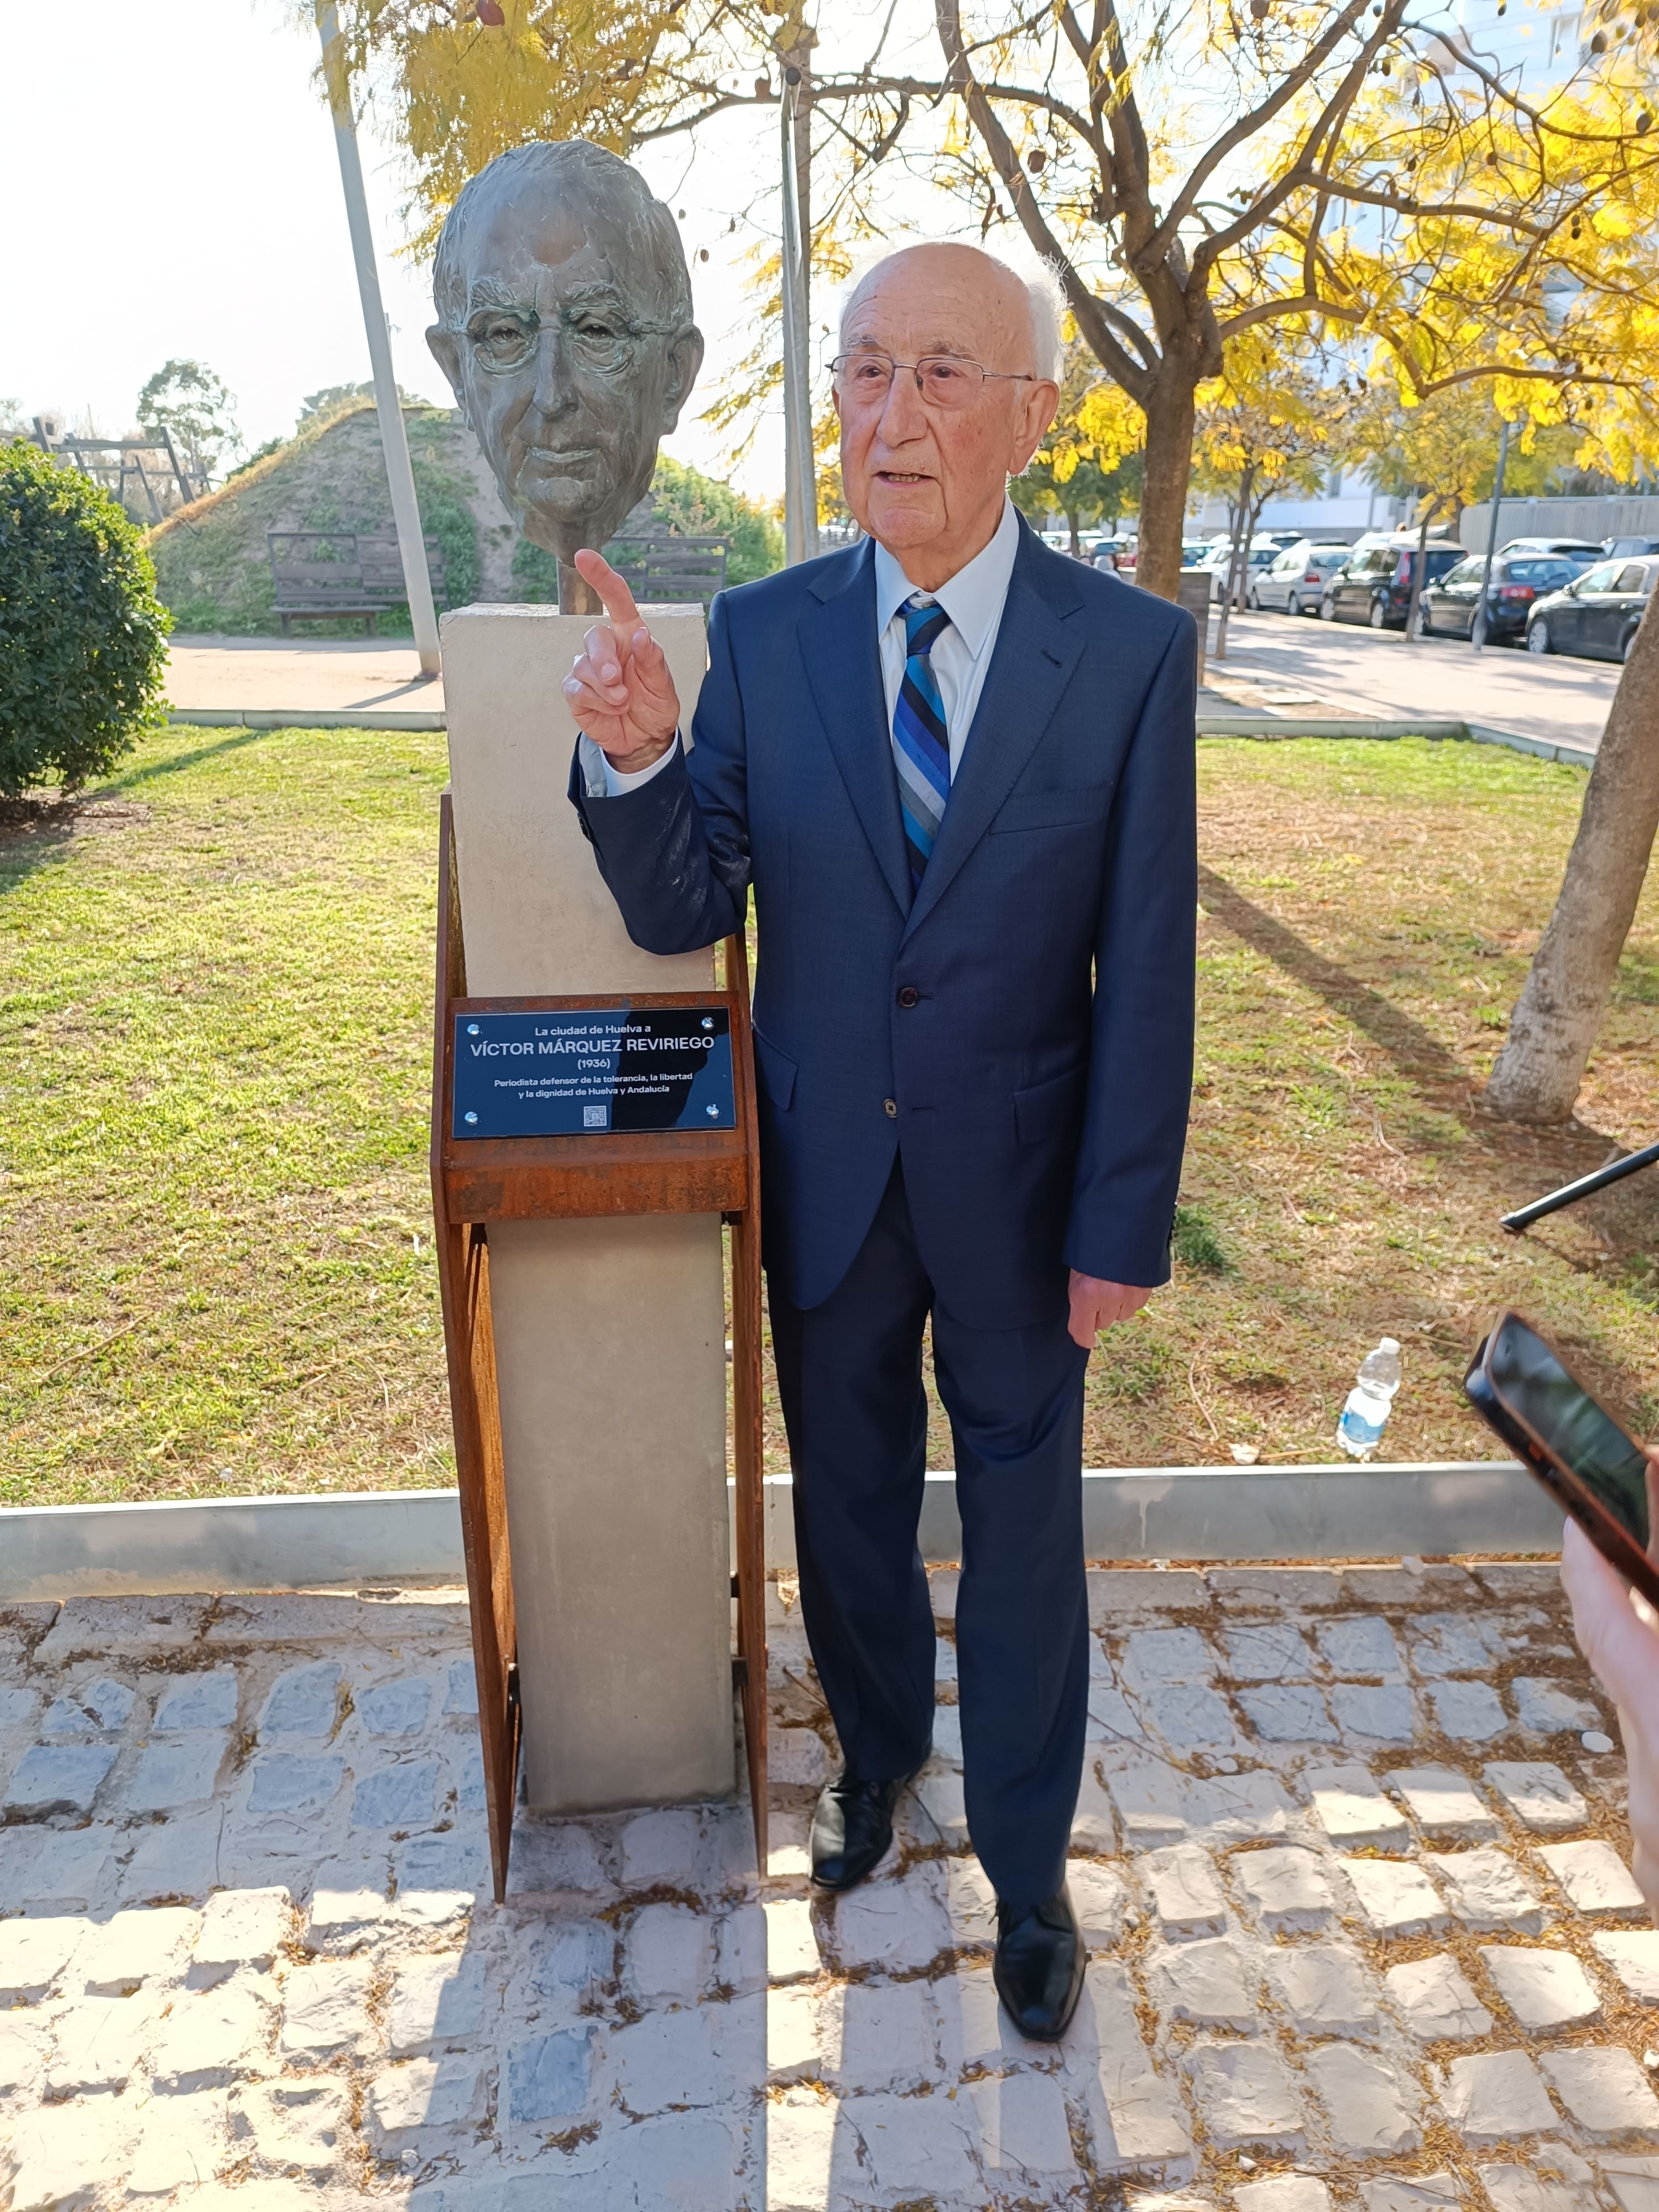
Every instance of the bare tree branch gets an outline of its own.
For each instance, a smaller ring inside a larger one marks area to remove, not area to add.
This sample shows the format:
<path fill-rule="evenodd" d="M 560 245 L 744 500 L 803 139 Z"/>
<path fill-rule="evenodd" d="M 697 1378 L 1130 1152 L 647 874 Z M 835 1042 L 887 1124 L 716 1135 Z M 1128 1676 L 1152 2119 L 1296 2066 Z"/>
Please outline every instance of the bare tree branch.
<path fill-rule="evenodd" d="M 1148 254 L 1164 254 L 1200 191 L 1228 156 L 1281 113 L 1297 93 L 1313 82 L 1321 66 L 1364 14 L 1366 0 L 1348 0 L 1345 9 L 1310 50 L 1302 67 L 1287 74 L 1270 95 L 1218 138 L 1200 158 L 1146 248 Z M 1348 74 L 1348 80 L 1362 80 L 1366 65 L 1387 33 L 1380 27 L 1366 43 Z M 1403 0 L 1396 0 L 1384 14 L 1383 25 L 1403 9 Z M 1323 118 L 1309 135 L 1311 140 L 1322 134 Z"/>
<path fill-rule="evenodd" d="M 962 40 L 958 0 L 935 0 L 936 20 L 947 62 L 947 87 L 963 97 L 1030 242 L 1057 270 L 1079 328 L 1103 365 L 1132 397 L 1140 398 L 1147 387 L 1148 371 L 1119 343 L 1096 295 L 1091 291 L 1041 211 L 1011 141 L 970 69 Z"/>

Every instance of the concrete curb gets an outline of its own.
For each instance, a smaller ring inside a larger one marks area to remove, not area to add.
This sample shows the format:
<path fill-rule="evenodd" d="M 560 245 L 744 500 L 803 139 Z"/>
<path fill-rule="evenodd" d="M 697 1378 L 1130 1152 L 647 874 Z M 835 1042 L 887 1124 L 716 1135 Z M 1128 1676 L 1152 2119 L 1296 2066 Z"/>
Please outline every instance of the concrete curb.
<path fill-rule="evenodd" d="M 1567 744 L 1558 744 L 1484 725 L 1467 725 L 1467 734 L 1472 741 L 1504 746 L 1566 764 L 1588 769 L 1593 767 L 1597 754 L 1592 750 Z"/>
<path fill-rule="evenodd" d="M 1417 736 L 1441 741 L 1462 741 L 1492 744 L 1587 769 L 1595 765 L 1595 751 L 1580 746 L 1555 743 L 1491 726 L 1425 719 L 1329 720 L 1240 714 L 1199 714 L 1196 722 L 1197 736 L 1232 736 L 1272 739 L 1314 737 L 1387 740 Z"/>
<path fill-rule="evenodd" d="M 392 731 L 441 731 L 447 728 L 447 714 L 440 709 L 315 709 L 169 708 L 167 718 L 169 723 L 195 726 L 270 729 L 288 727 L 387 730 Z"/>
<path fill-rule="evenodd" d="M 1445 740 L 1464 740 L 1470 735 L 1468 726 L 1461 720 L 1417 719 L 1348 718 L 1328 719 L 1253 714 L 1242 710 L 1236 714 L 1200 713 L 1195 722 L 1200 737 L 1227 735 L 1255 738 L 1337 738 L 1383 739 L 1420 737 Z"/>
<path fill-rule="evenodd" d="M 1196 719 L 1196 735 L 1280 738 L 1315 737 L 1386 740 L 1418 736 L 1444 741 L 1468 741 L 1494 744 L 1588 769 L 1594 763 L 1595 753 L 1582 747 L 1553 743 L 1488 726 L 1423 719 L 1316 719 L 1243 714 L 1200 714 Z M 168 710 L 169 723 L 197 726 L 271 729 L 295 727 L 435 732 L 447 729 L 447 714 L 438 709 L 290 710 L 187 708 Z"/>
<path fill-rule="evenodd" d="M 1090 1559 L 1133 1561 L 1174 1559 L 1220 1561 L 1443 1556 L 1474 1552 L 1559 1553 L 1563 1517 L 1533 1478 L 1516 1462 L 1361 1465 L 1346 1462 L 1339 1465 L 1173 1468 L 1085 1472 L 1084 1545 Z M 952 1475 L 944 1472 L 926 1477 L 920 1548 L 929 1561 L 959 1559 L 962 1541 Z M 773 1567 L 795 1564 L 787 1477 L 768 1479 L 767 1552 Z"/>
<path fill-rule="evenodd" d="M 391 1578 L 465 1580 L 458 1492 L 445 1489 L 410 1492 L 345 1493 L 0 1510 L 0 1602 L 83 1595 L 281 1589 Z"/>
<path fill-rule="evenodd" d="M 1518 1463 L 1482 1462 L 1361 1466 L 1204 1467 L 1085 1471 L 1083 1518 L 1087 1556 L 1114 1560 L 1384 1558 L 1482 1552 L 1556 1553 L 1561 1515 Z M 285 1589 L 377 1581 L 464 1580 L 458 1492 L 447 1489 L 0 1510 L 0 1603 L 93 1595 Z M 932 1562 L 961 1556 L 953 1476 L 946 1470 L 927 1477 L 920 1532 L 922 1554 Z M 796 1565 L 790 1478 L 767 1478 L 765 1512 L 768 1561 L 775 1568 Z"/>

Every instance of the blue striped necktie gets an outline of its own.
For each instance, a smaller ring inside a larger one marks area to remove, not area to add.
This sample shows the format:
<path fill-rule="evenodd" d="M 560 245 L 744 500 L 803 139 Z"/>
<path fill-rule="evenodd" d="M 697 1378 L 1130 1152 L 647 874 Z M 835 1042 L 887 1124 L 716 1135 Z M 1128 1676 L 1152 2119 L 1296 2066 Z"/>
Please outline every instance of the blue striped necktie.
<path fill-rule="evenodd" d="M 950 625 L 950 617 L 938 603 L 916 593 L 902 606 L 906 631 L 907 656 L 894 715 L 892 739 L 913 893 L 919 889 L 943 818 L 950 793 L 951 769 L 946 719 L 931 654 L 937 641 Z"/>

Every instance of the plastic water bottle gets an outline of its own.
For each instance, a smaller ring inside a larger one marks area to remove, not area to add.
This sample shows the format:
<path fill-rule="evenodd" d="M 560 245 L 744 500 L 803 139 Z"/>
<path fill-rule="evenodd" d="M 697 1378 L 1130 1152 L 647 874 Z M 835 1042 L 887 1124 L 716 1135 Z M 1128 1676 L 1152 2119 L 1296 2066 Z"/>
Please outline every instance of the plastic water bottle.
<path fill-rule="evenodd" d="M 1349 1393 L 1338 1424 L 1337 1439 L 1345 1454 L 1358 1458 L 1368 1458 L 1377 1446 L 1402 1375 L 1400 1343 L 1385 1336 L 1360 1364 L 1354 1388 Z"/>

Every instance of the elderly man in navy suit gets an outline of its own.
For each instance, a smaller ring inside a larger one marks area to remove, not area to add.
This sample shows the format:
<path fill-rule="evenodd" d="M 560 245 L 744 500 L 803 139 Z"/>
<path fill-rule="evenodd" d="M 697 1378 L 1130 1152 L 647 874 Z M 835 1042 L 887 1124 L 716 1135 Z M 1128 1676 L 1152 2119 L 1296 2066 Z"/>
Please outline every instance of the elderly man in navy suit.
<path fill-rule="evenodd" d="M 963 1547 L 956 1638 L 968 1828 L 998 1899 L 997 1989 L 1023 2033 L 1057 2039 L 1077 2003 L 1085 1956 L 1064 1877 L 1085 1738 L 1089 1668 L 1080 1480 L 1085 1367 L 1098 1332 L 1134 1314 L 1165 1279 L 1190 1091 L 1195 904 L 1194 623 L 1184 611 L 1046 550 L 1007 499 L 1054 415 L 1060 335 L 1054 292 L 969 246 L 938 244 L 896 252 L 861 280 L 847 303 L 833 374 L 846 499 L 866 534 L 857 545 L 718 597 L 690 748 L 665 662 L 622 582 L 596 553 L 576 557 L 606 608 L 564 686 L 580 731 L 570 793 L 634 941 L 661 954 L 708 945 L 741 927 L 752 886 L 760 945 L 754 1005 L 770 1319 L 792 1459 L 803 1619 L 846 1765 L 821 1796 L 811 1839 L 814 1881 L 836 1891 L 863 1880 L 889 1846 L 896 1796 L 930 1755 L 936 1639 L 917 1535 L 925 1465 L 924 1330 L 952 1432 Z"/>

